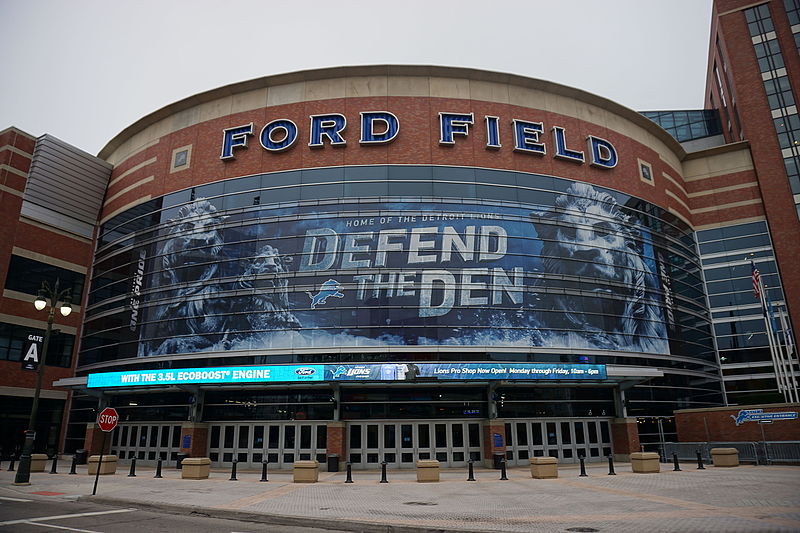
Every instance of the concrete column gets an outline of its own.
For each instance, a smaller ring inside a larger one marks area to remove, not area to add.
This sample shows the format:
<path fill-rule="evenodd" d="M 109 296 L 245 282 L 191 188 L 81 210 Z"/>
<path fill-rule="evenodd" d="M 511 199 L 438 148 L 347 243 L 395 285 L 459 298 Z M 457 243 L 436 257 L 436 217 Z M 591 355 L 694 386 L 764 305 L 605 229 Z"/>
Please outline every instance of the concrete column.
<path fill-rule="evenodd" d="M 328 455 L 335 454 L 339 456 L 342 466 L 348 459 L 346 444 L 346 426 L 345 422 L 335 421 L 329 421 L 327 424 L 327 438 L 326 449 Z"/>
<path fill-rule="evenodd" d="M 640 452 L 640 444 L 638 432 L 638 424 L 636 418 L 616 418 L 611 421 L 611 429 L 613 453 L 615 461 L 619 461 L 626 462 L 630 461 L 630 454 L 636 452 Z"/>
<path fill-rule="evenodd" d="M 209 426 L 207 423 L 187 422 L 183 422 L 181 426 L 181 431 L 180 452 L 189 454 L 190 457 L 208 457 L 208 436 Z"/>
<path fill-rule="evenodd" d="M 505 419 L 492 419 L 490 420 L 485 420 L 483 424 L 483 465 L 490 468 L 493 464 L 493 457 L 495 453 L 502 453 L 505 457 L 506 448 Z"/>
<path fill-rule="evenodd" d="M 86 430 L 83 448 L 87 450 L 89 455 L 98 455 L 100 454 L 104 433 L 97 424 L 92 423 L 88 423 Z M 112 437 L 112 433 L 108 433 L 106 436 L 106 441 L 105 448 L 103 451 L 104 454 L 109 453 Z M 115 428 L 114 431 L 120 431 L 120 428 Z"/>

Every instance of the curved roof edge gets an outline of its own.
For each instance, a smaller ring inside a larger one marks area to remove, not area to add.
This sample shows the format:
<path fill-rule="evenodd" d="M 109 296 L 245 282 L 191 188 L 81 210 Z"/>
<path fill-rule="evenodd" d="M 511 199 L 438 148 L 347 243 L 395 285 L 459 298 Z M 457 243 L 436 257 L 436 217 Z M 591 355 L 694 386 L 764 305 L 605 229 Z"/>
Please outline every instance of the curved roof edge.
<path fill-rule="evenodd" d="M 387 75 L 404 76 L 432 76 L 504 83 L 551 92 L 575 98 L 605 109 L 623 117 L 649 131 L 674 151 L 681 161 L 686 155 L 685 150 L 672 136 L 654 122 L 635 111 L 611 100 L 583 90 L 549 81 L 512 74 L 471 68 L 424 65 L 365 65 L 361 66 L 342 66 L 305 70 L 262 77 L 230 84 L 193 95 L 163 107 L 145 116 L 124 129 L 109 141 L 96 156 L 104 160 L 129 138 L 165 118 L 198 105 L 223 97 L 261 88 L 292 83 L 342 77 Z"/>

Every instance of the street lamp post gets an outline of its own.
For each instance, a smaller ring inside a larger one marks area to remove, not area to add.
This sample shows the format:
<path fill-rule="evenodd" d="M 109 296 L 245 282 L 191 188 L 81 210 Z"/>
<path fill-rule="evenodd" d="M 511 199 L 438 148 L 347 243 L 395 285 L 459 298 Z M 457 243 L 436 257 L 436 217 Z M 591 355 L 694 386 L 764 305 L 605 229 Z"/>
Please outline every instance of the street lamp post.
<path fill-rule="evenodd" d="M 59 292 L 59 279 L 57 279 L 52 289 L 45 280 L 34 303 L 35 308 L 40 311 L 45 309 L 50 301 L 46 331 L 43 342 L 42 351 L 39 357 L 35 389 L 27 431 L 18 469 L 15 476 L 14 485 L 30 485 L 31 454 L 32 455 L 35 437 L 35 427 L 38 410 L 41 387 L 44 372 L 45 362 L 55 314 L 55 309 L 59 306 L 60 313 L 66 317 L 72 312 L 71 304 L 70 287 Z M 60 300 L 62 305 L 57 305 Z"/>

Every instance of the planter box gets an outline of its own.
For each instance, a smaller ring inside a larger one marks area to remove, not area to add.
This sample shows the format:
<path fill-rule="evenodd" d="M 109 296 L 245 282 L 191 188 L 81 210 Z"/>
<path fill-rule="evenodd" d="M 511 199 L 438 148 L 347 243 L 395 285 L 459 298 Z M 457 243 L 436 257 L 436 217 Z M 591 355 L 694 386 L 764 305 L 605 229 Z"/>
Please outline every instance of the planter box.
<path fill-rule="evenodd" d="M 630 454 L 632 469 L 634 473 L 660 473 L 660 466 L 659 461 L 660 457 L 658 453 L 652 452 L 635 452 Z"/>
<path fill-rule="evenodd" d="M 293 483 L 315 483 L 318 481 L 319 473 L 319 463 L 314 460 L 303 460 L 294 462 L 293 467 Z"/>
<path fill-rule="evenodd" d="M 713 466 L 718 467 L 735 467 L 739 466 L 739 458 L 738 449 L 734 448 L 712 448 L 711 453 Z"/>
<path fill-rule="evenodd" d="M 104 475 L 115 474 L 117 466 L 117 455 L 102 455 L 102 464 L 100 467 L 100 475 Z M 88 460 L 88 475 L 95 475 L 97 472 L 100 456 L 98 455 L 91 455 Z"/>
<path fill-rule="evenodd" d="M 44 472 L 45 470 L 48 457 L 46 454 L 31 454 L 30 472 Z"/>
<path fill-rule="evenodd" d="M 183 458 L 181 474 L 182 479 L 209 479 L 211 459 L 210 458 L 204 457 L 197 457 L 193 458 Z"/>
<path fill-rule="evenodd" d="M 530 469 L 532 478 L 537 479 L 553 479 L 558 478 L 558 459 L 555 457 L 551 457 L 533 457 L 529 459 L 530 463 Z"/>
<path fill-rule="evenodd" d="M 439 482 L 440 478 L 440 464 L 438 460 L 418 460 L 416 464 L 417 482 Z"/>

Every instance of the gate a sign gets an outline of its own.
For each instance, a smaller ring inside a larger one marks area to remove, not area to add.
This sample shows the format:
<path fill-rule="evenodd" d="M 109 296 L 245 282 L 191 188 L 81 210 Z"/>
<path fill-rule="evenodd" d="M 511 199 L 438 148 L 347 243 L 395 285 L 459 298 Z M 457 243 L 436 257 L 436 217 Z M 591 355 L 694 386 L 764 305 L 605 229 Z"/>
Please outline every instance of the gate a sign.
<path fill-rule="evenodd" d="M 42 355 L 42 350 L 43 336 L 31 334 L 29 334 L 23 348 L 22 369 L 36 371 L 40 362 Z"/>
<path fill-rule="evenodd" d="M 116 426 L 119 419 L 117 411 L 113 408 L 107 407 L 99 414 L 97 423 L 101 430 L 105 432 L 109 432 L 113 430 Z"/>

